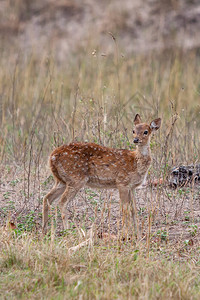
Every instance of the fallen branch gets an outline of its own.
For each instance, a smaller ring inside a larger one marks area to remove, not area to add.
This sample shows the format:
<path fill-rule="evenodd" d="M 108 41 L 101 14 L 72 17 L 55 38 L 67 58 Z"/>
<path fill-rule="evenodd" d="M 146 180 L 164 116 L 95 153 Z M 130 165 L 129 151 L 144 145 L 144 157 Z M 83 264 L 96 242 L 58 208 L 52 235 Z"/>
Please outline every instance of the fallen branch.
<path fill-rule="evenodd" d="M 68 249 L 69 253 L 70 254 L 71 254 L 75 252 L 81 248 L 87 245 L 90 245 L 92 242 L 91 238 L 88 238 L 88 239 L 83 242 L 82 242 L 76 246 L 72 247 L 71 247 Z"/>
<path fill-rule="evenodd" d="M 92 248 L 93 244 L 93 225 L 89 232 L 89 238 L 86 240 L 82 242 L 76 246 L 70 247 L 68 250 L 69 254 L 71 254 L 75 252 L 81 248 L 87 245 L 88 245 L 90 249 Z"/>

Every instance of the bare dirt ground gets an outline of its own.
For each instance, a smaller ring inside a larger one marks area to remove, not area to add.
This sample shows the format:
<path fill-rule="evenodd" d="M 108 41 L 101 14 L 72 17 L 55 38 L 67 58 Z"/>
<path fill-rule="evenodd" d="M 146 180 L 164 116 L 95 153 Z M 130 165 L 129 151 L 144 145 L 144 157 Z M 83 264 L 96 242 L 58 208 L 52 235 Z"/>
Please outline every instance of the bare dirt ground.
<path fill-rule="evenodd" d="M 146 239 L 149 228 L 151 228 L 151 239 L 157 243 L 159 241 L 169 241 L 193 244 L 199 242 L 200 216 L 200 186 L 179 188 L 175 190 L 169 187 L 167 182 L 162 185 L 155 187 L 147 186 L 136 191 L 137 207 L 137 215 L 140 228 L 141 239 Z M 41 232 L 42 208 L 42 197 L 49 191 L 53 184 L 53 180 L 48 169 L 43 167 L 41 174 L 31 174 L 29 179 L 21 167 L 11 168 L 6 166 L 1 176 L 0 195 L 0 220 L 1 226 L 6 224 L 8 220 L 15 218 L 15 224 L 18 230 L 23 229 L 30 231 L 34 231 Z M 107 235 L 117 236 L 122 224 L 122 217 L 118 191 L 114 190 L 93 190 L 85 188 L 81 190 L 77 196 L 68 206 L 68 217 L 70 221 L 71 230 L 78 228 L 88 231 L 94 225 L 98 236 Z M 55 209 L 55 204 L 50 213 L 56 224 L 56 234 L 60 235 L 64 234 L 59 210 Z M 132 227 L 131 225 L 128 230 L 130 231 Z M 27 194 L 29 192 L 29 199 Z"/>

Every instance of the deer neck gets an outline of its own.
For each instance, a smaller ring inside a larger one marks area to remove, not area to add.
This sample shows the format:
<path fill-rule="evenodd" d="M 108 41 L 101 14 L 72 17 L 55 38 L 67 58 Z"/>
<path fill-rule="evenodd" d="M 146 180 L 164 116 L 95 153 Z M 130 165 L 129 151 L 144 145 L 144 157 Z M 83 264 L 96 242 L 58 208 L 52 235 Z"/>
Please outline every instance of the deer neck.
<path fill-rule="evenodd" d="M 146 158 L 147 157 L 151 157 L 150 142 L 149 142 L 145 145 L 137 145 L 137 154 L 138 156 L 142 156 Z"/>

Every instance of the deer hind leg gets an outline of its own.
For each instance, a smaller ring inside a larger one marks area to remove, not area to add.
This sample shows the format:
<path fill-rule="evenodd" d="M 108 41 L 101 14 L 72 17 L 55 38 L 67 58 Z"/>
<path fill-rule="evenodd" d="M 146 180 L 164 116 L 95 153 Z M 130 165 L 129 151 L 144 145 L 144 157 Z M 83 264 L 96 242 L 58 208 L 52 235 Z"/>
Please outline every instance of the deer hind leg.
<path fill-rule="evenodd" d="M 62 195 L 66 188 L 66 184 L 56 181 L 55 185 L 54 186 L 50 192 L 44 197 L 43 202 L 43 223 L 42 225 L 43 233 L 46 233 L 46 229 L 48 220 L 48 213 L 49 205 L 51 205 L 53 201 L 60 197 Z"/>
<path fill-rule="evenodd" d="M 84 181 L 80 181 L 77 185 L 77 183 L 67 185 L 65 190 L 59 202 L 59 205 L 63 222 L 64 229 L 69 229 L 69 227 L 67 215 L 67 206 L 70 201 L 73 200 L 80 189 L 85 185 L 86 181 L 85 179 Z"/>

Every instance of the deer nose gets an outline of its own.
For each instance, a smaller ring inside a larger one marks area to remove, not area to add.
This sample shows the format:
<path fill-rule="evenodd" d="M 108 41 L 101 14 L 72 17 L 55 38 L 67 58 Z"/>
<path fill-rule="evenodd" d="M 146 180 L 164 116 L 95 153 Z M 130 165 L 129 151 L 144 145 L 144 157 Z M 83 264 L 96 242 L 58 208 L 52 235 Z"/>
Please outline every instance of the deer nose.
<path fill-rule="evenodd" d="M 137 144 L 139 142 L 139 138 L 134 138 L 134 141 L 133 142 Z"/>

